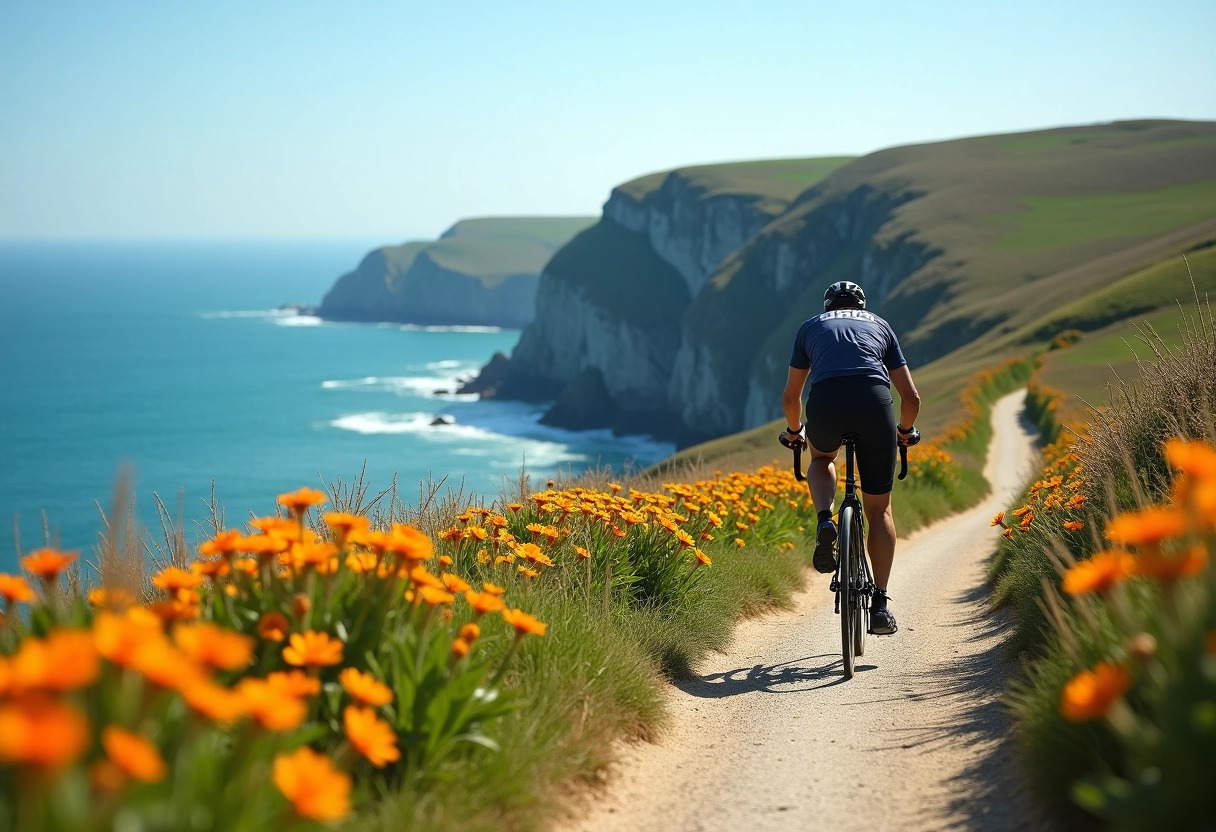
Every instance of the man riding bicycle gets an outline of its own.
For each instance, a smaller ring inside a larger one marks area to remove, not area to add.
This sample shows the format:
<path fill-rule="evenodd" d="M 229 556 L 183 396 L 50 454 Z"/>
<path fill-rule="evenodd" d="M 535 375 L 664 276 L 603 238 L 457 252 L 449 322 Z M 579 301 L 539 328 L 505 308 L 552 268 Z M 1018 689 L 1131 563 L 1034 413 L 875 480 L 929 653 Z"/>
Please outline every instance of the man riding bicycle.
<path fill-rule="evenodd" d="M 856 450 L 864 513 L 870 520 L 867 545 L 873 567 L 876 590 L 871 600 L 871 633 L 882 635 L 895 633 L 898 625 L 888 606 L 887 588 L 896 544 L 896 532 L 891 512 L 897 445 L 915 445 L 921 437 L 913 425 L 920 408 L 920 399 L 894 332 L 886 321 L 865 310 L 866 298 L 860 286 L 847 280 L 833 283 L 824 294 L 824 313 L 803 322 L 795 339 L 782 405 L 788 423 L 783 441 L 808 445 L 812 458 L 806 479 L 819 518 L 813 564 L 820 573 L 835 573 L 837 529 L 831 514 L 838 481 L 834 464 L 845 433 L 858 436 Z M 901 395 L 901 420 L 896 424 L 890 388 L 892 383 Z M 806 423 L 801 422 L 802 393 L 809 374 L 812 384 L 806 400 Z M 798 429 L 788 428 L 797 421 Z"/>

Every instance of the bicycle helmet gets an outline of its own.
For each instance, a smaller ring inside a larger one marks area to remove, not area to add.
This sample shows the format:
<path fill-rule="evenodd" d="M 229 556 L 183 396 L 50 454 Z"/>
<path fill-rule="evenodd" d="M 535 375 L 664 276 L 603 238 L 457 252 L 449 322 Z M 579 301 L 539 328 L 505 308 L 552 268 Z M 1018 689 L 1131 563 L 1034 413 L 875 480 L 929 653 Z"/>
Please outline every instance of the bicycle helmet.
<path fill-rule="evenodd" d="M 850 281 L 839 281 L 829 286 L 824 295 L 824 310 L 828 311 L 834 308 L 850 308 L 865 309 L 866 301 L 864 292 L 860 286 Z"/>

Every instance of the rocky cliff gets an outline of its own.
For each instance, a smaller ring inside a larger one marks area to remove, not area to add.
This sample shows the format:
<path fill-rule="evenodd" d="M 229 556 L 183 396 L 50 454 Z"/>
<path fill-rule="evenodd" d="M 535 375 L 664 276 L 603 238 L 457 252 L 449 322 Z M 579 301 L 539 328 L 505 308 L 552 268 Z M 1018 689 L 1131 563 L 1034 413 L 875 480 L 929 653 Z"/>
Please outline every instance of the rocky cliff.
<path fill-rule="evenodd" d="M 439 240 L 383 247 L 368 254 L 355 270 L 341 277 L 323 300 L 317 314 L 329 320 L 360 321 L 386 321 L 427 325 L 488 325 L 519 329 L 532 321 L 540 272 L 553 254 L 576 233 L 594 222 L 591 218 L 553 217 L 464 219 L 445 232 Z"/>
<path fill-rule="evenodd" d="M 974 341 L 1006 332 L 1068 298 L 1081 296 L 1131 268 L 1166 242 L 1201 233 L 1216 219 L 1216 124 L 1160 121 L 1119 123 L 890 149 L 856 160 L 807 160 L 691 168 L 645 177 L 614 189 L 597 224 L 578 235 L 555 255 L 539 280 L 535 320 L 523 332 L 498 390 L 504 395 L 556 401 L 547 419 L 562 426 L 640 430 L 688 444 L 777 419 L 792 337 L 799 323 L 822 309 L 822 292 L 834 280 L 851 279 L 864 285 L 872 309 L 892 322 L 914 367 Z"/>

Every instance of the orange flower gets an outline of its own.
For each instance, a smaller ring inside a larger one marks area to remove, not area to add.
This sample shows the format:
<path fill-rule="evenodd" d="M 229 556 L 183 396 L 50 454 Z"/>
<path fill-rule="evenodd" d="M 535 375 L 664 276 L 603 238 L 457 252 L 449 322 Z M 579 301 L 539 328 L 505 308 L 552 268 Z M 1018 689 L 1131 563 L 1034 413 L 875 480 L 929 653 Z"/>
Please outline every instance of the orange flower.
<path fill-rule="evenodd" d="M 59 574 L 78 557 L 76 552 L 63 552 L 44 547 L 22 558 L 22 566 L 26 571 L 47 583 L 51 583 L 57 580 Z"/>
<path fill-rule="evenodd" d="M 278 671 L 270 673 L 266 678 L 267 682 L 281 691 L 291 696 L 302 698 L 320 693 L 321 687 L 320 680 L 299 670 L 293 670 L 289 672 Z"/>
<path fill-rule="evenodd" d="M 173 599 L 154 602 L 148 605 L 147 609 L 167 624 L 181 621 L 190 620 L 199 616 L 200 610 L 197 596 L 191 596 L 186 593 L 182 593 Z"/>
<path fill-rule="evenodd" d="M 1007 539 L 1012 539 L 1013 530 L 1012 528 L 1007 527 L 1001 535 Z"/>
<path fill-rule="evenodd" d="M 290 665 L 316 667 L 334 665 L 341 662 L 344 644 L 339 640 L 333 639 L 325 632 L 308 631 L 304 633 L 294 633 L 290 635 L 289 645 L 283 649 L 284 660 Z"/>
<path fill-rule="evenodd" d="M 345 817 L 350 811 L 349 797 L 351 789 L 351 778 L 336 768 L 328 757 L 304 746 L 290 754 L 282 754 L 276 757 L 273 764 L 273 783 L 292 804 L 295 811 L 300 817 L 323 822 L 336 820 Z"/>
<path fill-rule="evenodd" d="M 0 597 L 9 605 L 22 602 L 27 603 L 34 599 L 34 593 L 23 577 L 0 573 Z"/>
<path fill-rule="evenodd" d="M 1195 479 L 1210 481 L 1216 480 L 1216 448 L 1204 442 L 1197 441 L 1191 442 L 1176 438 L 1166 442 L 1164 446 L 1165 455 L 1172 466 Z"/>
<path fill-rule="evenodd" d="M 1026 514 L 1031 512 L 1032 508 L 1028 505 L 1025 505 L 1012 512 L 1013 516 L 1021 518 Z"/>
<path fill-rule="evenodd" d="M 586 548 L 579 546 L 574 546 L 574 550 L 580 559 L 589 559 L 591 556 L 589 552 Z"/>
<path fill-rule="evenodd" d="M 710 566 L 712 562 L 710 558 L 701 550 L 698 548 L 693 550 L 698 562 L 698 566 L 704 565 L 705 566 Z"/>
<path fill-rule="evenodd" d="M 471 649 L 471 644 L 463 638 L 456 638 L 452 644 L 450 650 L 453 659 L 461 659 L 468 655 Z"/>
<path fill-rule="evenodd" d="M 1004 521 L 1005 512 L 1003 511 L 997 513 L 993 518 L 989 525 L 993 526 L 1004 525 L 1003 521 Z"/>
<path fill-rule="evenodd" d="M 27 639 L 11 660 L 12 685 L 19 690 L 40 689 L 64 692 L 84 687 L 95 681 L 101 671 L 99 657 L 92 633 L 82 630 L 58 630 L 51 633 L 45 640 Z"/>
<path fill-rule="evenodd" d="M 249 713 L 267 730 L 279 732 L 292 730 L 304 720 L 307 710 L 306 704 L 299 698 L 288 693 L 279 685 L 265 679 L 245 678 L 238 683 L 236 690 L 240 694 Z"/>
<path fill-rule="evenodd" d="M 285 615 L 278 611 L 269 611 L 260 617 L 257 628 L 259 636 L 265 640 L 280 642 L 286 638 L 289 632 L 289 623 Z"/>
<path fill-rule="evenodd" d="M 231 570 L 231 564 L 226 560 L 220 559 L 218 560 L 198 560 L 191 563 L 190 568 L 191 572 L 200 577 L 213 579 L 227 576 Z"/>
<path fill-rule="evenodd" d="M 118 614 L 107 611 L 100 612 L 95 619 L 93 631 L 94 643 L 102 656 L 118 665 L 126 667 L 132 666 L 137 649 L 147 642 L 155 640 L 164 640 L 159 621 L 145 610 L 135 608 L 124 614 Z"/>
<path fill-rule="evenodd" d="M 344 512 L 328 512 L 323 515 L 323 520 L 340 540 L 344 540 L 354 530 L 365 531 L 369 526 L 369 521 L 365 516 Z"/>
<path fill-rule="evenodd" d="M 169 643 L 167 639 L 159 638 L 146 641 L 137 647 L 132 658 L 131 666 L 148 680 L 161 687 L 172 690 L 183 691 L 192 685 L 206 680 L 206 675 L 202 669 Z"/>
<path fill-rule="evenodd" d="M 450 603 L 455 600 L 455 596 L 447 591 L 430 586 L 422 586 L 419 591 L 422 598 L 426 603 L 432 606 L 437 606 Z"/>
<path fill-rule="evenodd" d="M 520 564 L 517 568 L 519 573 L 524 576 L 525 579 L 530 579 L 538 577 L 540 573 L 537 570 L 531 569 Z"/>
<path fill-rule="evenodd" d="M 247 667 L 253 659 L 254 639 L 236 632 L 226 630 L 212 623 L 201 622 L 193 624 L 178 626 L 174 632 L 174 639 L 178 646 L 191 661 L 218 669 L 231 671 Z"/>
<path fill-rule="evenodd" d="M 393 524 L 390 538 L 385 548 L 385 552 L 397 555 L 409 561 L 424 561 L 430 559 L 433 555 L 433 544 L 430 538 L 424 533 L 411 525 L 399 524 Z"/>
<path fill-rule="evenodd" d="M 462 625 L 459 631 L 459 638 L 471 643 L 475 642 L 480 636 L 481 631 L 478 624 L 470 622 Z"/>
<path fill-rule="evenodd" d="M 1107 526 L 1106 537 L 1113 542 L 1125 545 L 1156 546 L 1165 540 L 1181 535 L 1186 529 L 1186 516 L 1174 508 L 1150 507 L 1134 513 L 1124 513 L 1114 518 Z"/>
<path fill-rule="evenodd" d="M 472 588 L 468 583 L 456 575 L 449 573 L 445 573 L 441 576 L 444 584 L 452 593 L 463 593 L 468 591 Z"/>
<path fill-rule="evenodd" d="M 1063 528 L 1068 531 L 1081 531 L 1084 527 L 1084 523 L 1080 521 L 1067 521 L 1063 523 Z"/>
<path fill-rule="evenodd" d="M 121 611 L 136 604 L 137 600 L 133 595 L 124 589 L 118 588 L 95 587 L 88 592 L 88 601 L 93 607 L 107 608 Z"/>
<path fill-rule="evenodd" d="M 675 537 L 683 547 L 691 548 L 695 547 L 695 540 L 687 532 L 682 529 L 677 529 L 675 533 Z"/>
<path fill-rule="evenodd" d="M 505 605 L 501 598 L 488 592 L 480 593 L 469 591 L 464 594 L 470 605 L 478 616 L 486 613 L 497 612 L 504 609 Z"/>
<path fill-rule="evenodd" d="M 303 515 L 310 506 L 323 504 L 328 501 L 326 495 L 321 491 L 306 487 L 302 487 L 296 491 L 278 495 L 275 502 L 285 507 L 295 516 Z"/>
<path fill-rule="evenodd" d="M 102 744 L 109 758 L 115 765 L 129 776 L 142 782 L 153 783 L 163 780 L 167 773 L 167 767 L 157 748 L 141 736 L 114 725 L 104 727 L 101 736 Z"/>
<path fill-rule="evenodd" d="M 239 693 L 209 681 L 200 681 L 183 689 L 180 693 L 190 707 L 208 719 L 223 724 L 230 724 L 246 714 L 247 707 L 245 698 Z"/>
<path fill-rule="evenodd" d="M 393 693 L 389 687 L 376 679 L 370 674 L 363 673 L 351 666 L 342 671 L 339 677 L 339 682 L 349 695 L 356 700 L 365 705 L 376 707 L 385 705 L 392 701 Z"/>
<path fill-rule="evenodd" d="M 1079 562 L 1063 575 L 1062 588 L 1064 592 L 1074 595 L 1107 590 L 1132 574 L 1133 560 L 1129 553 L 1114 550 L 1099 552 L 1087 560 Z"/>
<path fill-rule="evenodd" d="M 1068 682 L 1063 691 L 1060 707 L 1061 714 L 1070 721 L 1081 722 L 1104 716 L 1130 686 L 1130 675 L 1124 666 L 1104 662 L 1096 665 L 1092 671 L 1083 671 Z"/>
<path fill-rule="evenodd" d="M 1181 556 L 1168 556 L 1157 553 L 1147 553 L 1135 558 L 1132 567 L 1133 574 L 1165 580 L 1175 580 L 1181 577 L 1192 577 L 1202 572 L 1208 560 L 1208 551 L 1201 542 L 1190 546 Z"/>
<path fill-rule="evenodd" d="M 442 581 L 427 570 L 421 566 L 417 566 L 409 571 L 410 578 L 418 587 L 429 587 L 440 590 L 444 588 Z"/>
<path fill-rule="evenodd" d="M 179 590 L 188 590 L 200 586 L 203 582 L 202 577 L 176 567 L 167 567 L 151 579 L 153 585 L 172 594 Z"/>
<path fill-rule="evenodd" d="M 205 542 L 199 546 L 199 553 L 206 556 L 221 556 L 227 559 L 232 557 L 240 549 L 239 545 L 243 537 L 239 530 L 231 529 L 221 531 L 212 539 Z"/>
<path fill-rule="evenodd" d="M 503 609 L 502 618 L 515 629 L 517 638 L 521 637 L 527 634 L 545 635 L 547 625 L 519 609 Z"/>
<path fill-rule="evenodd" d="M 351 705 L 344 709 L 344 729 L 346 737 L 353 747 L 369 760 L 374 767 L 382 768 L 386 763 L 396 761 L 401 757 L 397 745 L 397 738 L 389 724 L 377 718 L 375 711 L 371 708 Z"/>
<path fill-rule="evenodd" d="M 745 540 L 741 538 L 736 538 L 735 543 L 737 547 L 742 548 L 746 546 Z"/>
<path fill-rule="evenodd" d="M 485 592 L 496 596 L 500 596 L 504 595 L 506 591 L 505 588 L 490 582 L 483 582 L 483 588 Z"/>
<path fill-rule="evenodd" d="M 70 706 L 42 697 L 26 697 L 15 702 L 0 705 L 0 763 L 26 763 L 50 770 L 55 770 L 71 763 L 87 750 L 90 742 L 89 722 L 85 716 Z"/>

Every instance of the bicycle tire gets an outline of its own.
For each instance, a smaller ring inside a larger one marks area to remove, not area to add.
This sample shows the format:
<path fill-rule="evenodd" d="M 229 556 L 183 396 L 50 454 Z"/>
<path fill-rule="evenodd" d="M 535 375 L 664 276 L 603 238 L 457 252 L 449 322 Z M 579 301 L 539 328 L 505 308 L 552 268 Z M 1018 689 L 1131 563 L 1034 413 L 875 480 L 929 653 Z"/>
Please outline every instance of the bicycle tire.
<path fill-rule="evenodd" d="M 869 627 L 869 611 L 865 598 L 859 593 L 854 591 L 851 595 L 854 615 L 853 625 L 854 649 L 855 657 L 864 655 L 867 634 Z M 863 544 L 864 536 L 863 524 L 859 516 L 851 535 L 850 571 L 859 587 L 865 582 L 866 572 L 864 561 L 865 556 Z"/>
<path fill-rule="evenodd" d="M 846 680 L 854 678 L 854 639 L 853 630 L 854 617 L 852 605 L 853 591 L 850 563 L 851 542 L 855 537 L 852 521 L 854 509 L 850 506 L 844 506 L 839 513 L 838 565 L 839 606 L 842 642 L 842 653 L 843 675 Z"/>

